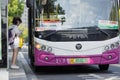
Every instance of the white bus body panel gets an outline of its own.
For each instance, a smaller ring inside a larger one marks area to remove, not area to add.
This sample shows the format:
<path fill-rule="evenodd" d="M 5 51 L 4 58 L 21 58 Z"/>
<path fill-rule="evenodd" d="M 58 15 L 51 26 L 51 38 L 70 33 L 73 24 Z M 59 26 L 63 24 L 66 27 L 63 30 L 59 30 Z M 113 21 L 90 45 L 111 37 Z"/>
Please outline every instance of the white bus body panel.
<path fill-rule="evenodd" d="M 67 55 L 65 56 L 70 55 L 98 55 L 102 54 L 105 50 L 104 51 L 105 46 L 109 45 L 118 41 L 119 41 L 119 37 L 116 37 L 108 40 L 102 41 L 81 41 L 67 42 L 54 42 L 38 39 L 40 38 L 34 38 L 35 42 L 40 43 L 38 44 L 45 45 L 47 47 L 52 47 L 52 53 L 56 55 L 65 55 L 63 56 Z M 79 50 L 76 49 L 76 45 L 79 44 L 83 45 L 81 46 L 83 47 Z"/>

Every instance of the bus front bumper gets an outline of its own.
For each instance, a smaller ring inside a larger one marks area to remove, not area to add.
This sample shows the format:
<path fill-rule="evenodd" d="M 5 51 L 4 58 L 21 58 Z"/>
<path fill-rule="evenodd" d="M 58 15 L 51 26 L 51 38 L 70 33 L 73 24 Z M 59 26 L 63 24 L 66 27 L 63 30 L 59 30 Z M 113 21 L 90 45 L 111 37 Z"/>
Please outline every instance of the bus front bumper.
<path fill-rule="evenodd" d="M 36 49 L 34 49 L 35 53 L 34 54 L 34 58 L 35 60 L 34 65 L 39 66 L 58 66 L 73 65 L 81 65 L 96 64 L 115 64 L 119 63 L 119 59 L 120 55 L 119 56 L 120 52 L 120 46 L 119 48 L 109 51 L 105 52 L 100 55 L 96 55 L 82 56 L 57 56 L 51 53 L 46 52 L 44 51 L 40 51 Z"/>

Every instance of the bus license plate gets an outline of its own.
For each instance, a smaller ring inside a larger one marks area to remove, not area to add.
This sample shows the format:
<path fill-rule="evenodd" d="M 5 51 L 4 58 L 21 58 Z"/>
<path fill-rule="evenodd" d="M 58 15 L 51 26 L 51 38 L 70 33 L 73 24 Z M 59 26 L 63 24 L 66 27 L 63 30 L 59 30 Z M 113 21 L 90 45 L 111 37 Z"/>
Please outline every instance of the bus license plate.
<path fill-rule="evenodd" d="M 88 58 L 70 58 L 69 60 L 68 58 L 68 62 L 71 64 L 84 63 L 88 63 Z"/>

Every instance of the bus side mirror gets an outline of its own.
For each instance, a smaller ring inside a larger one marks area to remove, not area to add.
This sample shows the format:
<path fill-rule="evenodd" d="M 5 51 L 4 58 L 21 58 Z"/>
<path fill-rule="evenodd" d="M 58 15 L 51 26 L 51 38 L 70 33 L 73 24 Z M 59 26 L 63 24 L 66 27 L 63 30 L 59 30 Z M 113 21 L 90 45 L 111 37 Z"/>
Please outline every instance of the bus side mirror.
<path fill-rule="evenodd" d="M 34 0 L 26 0 L 26 5 L 28 8 L 32 6 L 33 6 Z"/>
<path fill-rule="evenodd" d="M 30 7 L 30 0 L 26 0 L 26 6 L 29 7 Z"/>

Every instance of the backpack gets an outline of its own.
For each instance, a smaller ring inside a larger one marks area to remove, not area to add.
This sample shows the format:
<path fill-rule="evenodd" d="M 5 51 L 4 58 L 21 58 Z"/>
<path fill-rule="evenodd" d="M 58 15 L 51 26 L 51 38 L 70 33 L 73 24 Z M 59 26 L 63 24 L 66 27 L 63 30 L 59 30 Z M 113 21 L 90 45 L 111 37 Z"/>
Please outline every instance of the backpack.
<path fill-rule="evenodd" d="M 9 45 L 12 45 L 14 43 L 14 39 L 12 33 L 13 28 L 10 28 L 8 31 L 8 33 Z"/>

